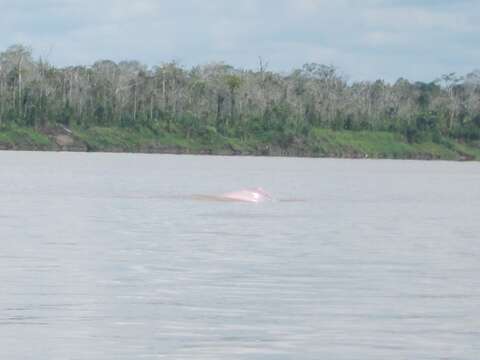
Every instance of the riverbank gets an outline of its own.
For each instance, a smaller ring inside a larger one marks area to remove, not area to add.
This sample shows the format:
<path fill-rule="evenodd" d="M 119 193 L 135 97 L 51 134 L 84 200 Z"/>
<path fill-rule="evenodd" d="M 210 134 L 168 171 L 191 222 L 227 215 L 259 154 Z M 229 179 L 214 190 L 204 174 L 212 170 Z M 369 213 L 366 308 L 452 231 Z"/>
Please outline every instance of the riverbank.
<path fill-rule="evenodd" d="M 467 144 L 445 138 L 435 141 L 427 140 L 409 143 L 403 135 L 397 133 L 369 131 L 338 131 L 316 128 L 304 137 L 293 137 L 281 142 L 263 138 L 240 139 L 223 136 L 215 132 L 194 138 L 181 133 L 169 132 L 155 132 L 147 128 L 133 129 L 106 127 L 93 127 L 86 129 L 76 128 L 68 129 L 58 124 L 58 126 L 37 130 L 31 128 L 12 126 L 0 128 L 0 150 L 55 151 L 152 153 L 187 154 L 238 155 L 317 157 L 348 158 L 368 158 L 454 160 L 480 160 L 480 144 L 471 143 Z"/>

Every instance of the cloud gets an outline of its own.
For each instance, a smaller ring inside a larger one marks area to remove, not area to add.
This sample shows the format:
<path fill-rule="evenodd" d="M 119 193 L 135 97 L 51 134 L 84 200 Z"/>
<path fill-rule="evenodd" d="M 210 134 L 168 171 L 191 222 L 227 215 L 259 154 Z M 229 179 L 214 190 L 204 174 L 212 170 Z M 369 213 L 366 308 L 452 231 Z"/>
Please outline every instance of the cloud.
<path fill-rule="evenodd" d="M 335 65 L 355 80 L 383 78 L 393 82 L 399 77 L 427 81 L 436 78 L 439 74 L 453 71 L 466 72 L 478 67 L 480 55 L 475 49 L 480 30 L 480 3 L 473 0 L 448 1 L 444 0 L 339 0 L 334 2 L 325 0 L 246 0 L 239 2 L 216 0 L 45 0 L 40 3 L 34 0 L 18 0 L 3 4 L 0 16 L 0 50 L 14 43 L 20 42 L 33 48 L 37 56 L 47 57 L 56 65 L 90 64 L 99 59 L 137 59 L 150 65 L 177 59 L 187 66 L 213 61 L 224 61 L 238 67 L 257 67 L 259 55 L 268 60 L 272 70 L 287 71 L 306 62 L 315 62 Z"/>

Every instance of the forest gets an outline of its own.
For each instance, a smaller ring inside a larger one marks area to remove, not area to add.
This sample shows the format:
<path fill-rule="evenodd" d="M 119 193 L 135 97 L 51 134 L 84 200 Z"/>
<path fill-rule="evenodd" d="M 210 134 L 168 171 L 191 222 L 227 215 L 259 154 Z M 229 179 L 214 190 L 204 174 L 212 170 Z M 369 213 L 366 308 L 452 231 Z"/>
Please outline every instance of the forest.
<path fill-rule="evenodd" d="M 220 62 L 186 68 L 175 62 L 168 62 L 151 67 L 136 61 L 122 61 L 100 60 L 89 66 L 56 67 L 43 59 L 33 57 L 31 49 L 21 45 L 14 45 L 0 53 L 0 134 L 14 128 L 27 128 L 39 131 L 60 124 L 84 134 L 91 129 L 116 129 L 130 132 L 145 131 L 154 136 L 166 136 L 170 134 L 183 139 L 193 139 L 206 144 L 232 138 L 233 144 L 252 143 L 283 148 L 311 143 L 319 132 L 377 133 L 386 133 L 408 144 L 426 143 L 441 144 L 452 142 L 472 146 L 477 149 L 480 138 L 480 71 L 476 69 L 462 77 L 454 73 L 440 75 L 431 82 L 414 82 L 401 78 L 392 84 L 384 81 L 348 81 L 334 66 L 312 63 L 286 73 L 271 72 L 267 62 L 259 58 L 258 69 L 238 69 Z M 321 151 L 321 144 L 316 144 L 317 151 Z"/>

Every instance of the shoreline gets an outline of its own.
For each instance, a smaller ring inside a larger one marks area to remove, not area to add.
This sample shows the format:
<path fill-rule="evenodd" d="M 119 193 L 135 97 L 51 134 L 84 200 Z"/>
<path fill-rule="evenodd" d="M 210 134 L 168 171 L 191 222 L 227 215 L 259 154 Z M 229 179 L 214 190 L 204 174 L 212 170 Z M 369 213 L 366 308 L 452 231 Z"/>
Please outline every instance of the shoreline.
<path fill-rule="evenodd" d="M 0 152 L 44 152 L 61 153 L 116 154 L 133 154 L 156 155 L 178 155 L 201 156 L 236 157 L 253 157 L 278 158 L 321 159 L 359 160 L 393 160 L 416 161 L 437 161 L 460 162 L 475 162 L 479 161 L 478 159 L 464 158 L 460 157 L 456 159 L 452 159 L 430 156 L 397 157 L 375 156 L 377 157 L 370 156 L 350 155 L 346 154 L 342 155 L 323 155 L 301 154 L 278 153 L 270 154 L 258 153 L 216 152 L 205 151 L 193 152 L 186 149 L 145 150 L 141 149 L 137 151 L 116 149 L 106 149 L 94 151 L 74 148 L 38 147 L 34 146 L 30 147 L 10 147 L 0 146 Z"/>
<path fill-rule="evenodd" d="M 439 143 L 428 142 L 411 144 L 404 141 L 397 134 L 374 132 L 367 133 L 340 131 L 320 130 L 318 138 L 314 143 L 294 143 L 286 147 L 256 141 L 240 143 L 235 139 L 225 138 L 222 143 L 212 142 L 207 144 L 200 141 L 203 139 L 191 139 L 180 136 L 173 137 L 169 134 L 160 136 L 145 132 L 129 129 L 102 128 L 84 129 L 68 129 L 62 126 L 57 126 L 40 130 L 25 128 L 0 129 L 0 151 L 48 151 L 52 152 L 121 153 L 184 155 L 233 156 L 339 159 L 378 159 L 431 161 L 436 160 L 465 162 L 464 161 L 480 161 L 480 148 L 450 140 Z"/>

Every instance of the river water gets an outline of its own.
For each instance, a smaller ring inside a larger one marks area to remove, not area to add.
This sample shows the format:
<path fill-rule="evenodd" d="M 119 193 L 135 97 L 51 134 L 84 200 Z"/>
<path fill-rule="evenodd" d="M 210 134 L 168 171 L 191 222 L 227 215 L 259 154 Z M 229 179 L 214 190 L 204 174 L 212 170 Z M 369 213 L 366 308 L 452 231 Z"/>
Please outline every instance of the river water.
<path fill-rule="evenodd" d="M 0 359 L 51 359 L 381 359 L 480 359 L 480 165 L 476 163 L 401 161 L 342 160 L 107 154 L 0 152 Z M 195 195 L 213 195 L 250 186 L 263 186 L 277 200 L 259 205 L 201 200 Z"/>

